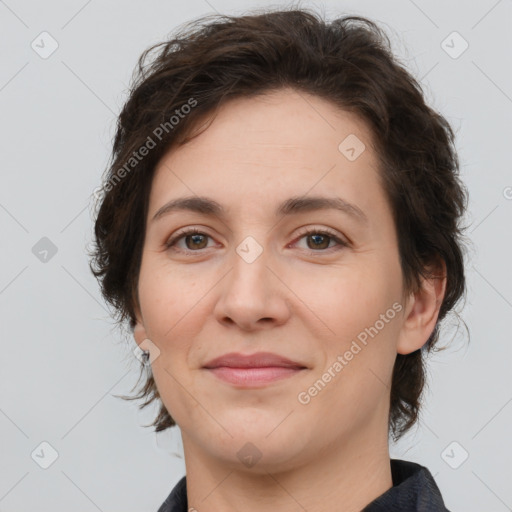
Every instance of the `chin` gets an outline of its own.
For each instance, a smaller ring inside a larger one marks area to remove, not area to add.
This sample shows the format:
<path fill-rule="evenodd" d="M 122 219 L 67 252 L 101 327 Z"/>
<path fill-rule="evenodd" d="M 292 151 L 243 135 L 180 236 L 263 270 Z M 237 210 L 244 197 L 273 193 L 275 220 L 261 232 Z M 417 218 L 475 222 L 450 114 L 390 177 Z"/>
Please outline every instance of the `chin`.
<path fill-rule="evenodd" d="M 215 458 L 222 459 L 233 469 L 239 470 L 245 467 L 249 472 L 266 474 L 268 472 L 283 471 L 295 468 L 300 460 L 311 447 L 311 441 L 310 436 L 304 435 L 304 425 L 299 432 L 300 425 L 293 425 L 292 419 L 288 417 L 283 423 L 283 415 L 263 417 L 260 410 L 257 422 L 252 414 L 234 417 L 229 421 L 220 423 L 225 424 L 229 434 L 222 429 L 217 437 L 208 436 L 203 445 Z"/>
<path fill-rule="evenodd" d="M 300 460 L 304 460 L 304 451 L 293 442 L 293 438 L 288 438 L 290 443 L 275 442 L 270 440 L 263 435 L 260 439 L 253 440 L 243 439 L 236 437 L 228 442 L 224 449 L 218 444 L 214 447 L 210 446 L 210 450 L 215 447 L 215 452 L 210 451 L 211 455 L 218 460 L 224 460 L 226 465 L 230 470 L 239 471 L 246 471 L 252 474 L 260 474 L 266 476 L 270 473 L 275 473 L 296 470 L 300 464 Z"/>

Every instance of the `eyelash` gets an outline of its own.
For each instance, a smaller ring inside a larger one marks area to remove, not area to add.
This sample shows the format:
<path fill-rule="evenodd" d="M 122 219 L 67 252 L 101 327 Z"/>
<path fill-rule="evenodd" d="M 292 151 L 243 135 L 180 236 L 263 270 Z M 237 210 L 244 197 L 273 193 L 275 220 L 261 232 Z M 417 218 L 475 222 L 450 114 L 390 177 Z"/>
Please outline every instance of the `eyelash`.
<path fill-rule="evenodd" d="M 324 228 L 320 229 L 310 228 L 299 234 L 298 240 L 310 235 L 315 234 L 329 237 L 338 244 L 338 247 L 332 247 L 325 249 L 315 250 L 309 249 L 305 249 L 308 253 L 315 256 L 319 253 L 329 253 L 333 250 L 340 250 L 341 248 L 348 247 L 349 243 L 341 239 L 333 232 Z M 175 246 L 178 241 L 189 236 L 197 234 L 206 236 L 212 239 L 212 237 L 196 228 L 193 228 L 180 232 L 170 239 L 164 244 L 166 249 L 170 250 Z M 199 253 L 203 250 L 177 249 L 176 248 L 172 250 L 192 256 L 196 253 Z"/>

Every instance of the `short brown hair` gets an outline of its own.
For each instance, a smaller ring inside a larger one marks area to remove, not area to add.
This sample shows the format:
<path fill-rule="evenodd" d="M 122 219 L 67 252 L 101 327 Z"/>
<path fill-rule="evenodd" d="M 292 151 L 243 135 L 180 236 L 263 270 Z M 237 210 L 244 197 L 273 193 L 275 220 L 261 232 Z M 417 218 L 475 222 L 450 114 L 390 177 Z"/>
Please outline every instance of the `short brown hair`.
<path fill-rule="evenodd" d="M 201 119 L 231 99 L 255 96 L 288 87 L 321 97 L 343 110 L 354 112 L 367 122 L 373 133 L 381 169 L 380 178 L 391 207 L 398 236 L 400 260 L 406 291 L 417 290 L 422 276 L 428 277 L 430 266 L 442 260 L 446 266 L 447 284 L 436 327 L 422 349 L 406 355 L 397 354 L 393 372 L 390 396 L 389 428 L 396 441 L 417 421 L 425 378 L 425 356 L 438 341 L 439 323 L 465 293 L 461 218 L 466 208 L 468 194 L 459 179 L 459 166 L 452 129 L 446 119 L 426 105 L 420 85 L 393 56 L 388 36 L 373 22 L 360 16 L 346 16 L 327 22 L 310 10 L 291 8 L 241 16 L 211 15 L 191 21 L 171 39 L 152 46 L 140 56 L 128 99 L 119 115 L 111 159 L 102 187 L 102 197 L 95 225 L 95 248 L 92 254 L 91 269 L 101 285 L 103 296 L 115 309 L 119 324 L 128 321 L 134 328 L 138 281 L 152 178 L 158 161 L 170 148 L 182 145 Z M 148 370 L 145 384 L 136 396 L 123 398 L 145 400 L 140 409 L 157 399 L 160 403 L 160 412 L 152 424 L 157 432 L 176 424 L 162 403 L 152 375 Z M 143 159 L 130 160 L 151 139 L 155 144 Z M 156 57 L 148 63 L 149 55 L 156 50 Z"/>

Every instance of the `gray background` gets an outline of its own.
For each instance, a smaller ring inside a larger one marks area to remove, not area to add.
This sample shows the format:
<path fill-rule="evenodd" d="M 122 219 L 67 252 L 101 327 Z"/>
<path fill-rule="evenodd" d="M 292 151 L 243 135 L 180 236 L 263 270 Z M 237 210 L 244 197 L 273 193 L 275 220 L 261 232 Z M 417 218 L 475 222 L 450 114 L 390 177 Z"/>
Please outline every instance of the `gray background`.
<path fill-rule="evenodd" d="M 115 329 L 89 268 L 86 251 L 92 235 L 92 194 L 107 163 L 117 115 L 123 103 L 136 60 L 146 47 L 167 37 L 175 27 L 198 16 L 214 12 L 240 14 L 250 9 L 283 4 L 262 1 L 192 0 L 185 2 L 100 0 L 46 1 L 0 0 L 0 89 L 1 129 L 0 245 L 1 392 L 0 403 L 0 511 L 52 510 L 155 511 L 185 471 L 178 429 L 157 436 L 142 425 L 152 421 L 156 408 L 139 411 L 136 404 L 112 396 L 129 394 L 138 377 L 138 362 L 132 352 L 133 342 Z M 510 440 L 512 408 L 510 321 L 512 304 L 510 270 L 512 194 L 511 158 L 512 78 L 510 57 L 512 1 L 369 1 L 303 2 L 304 7 L 317 7 L 327 15 L 360 14 L 380 22 L 392 39 L 396 53 L 423 85 L 428 101 L 450 121 L 456 131 L 463 176 L 472 197 L 467 221 L 472 245 L 468 258 L 468 298 L 461 314 L 471 332 L 471 340 L 453 317 L 446 324 L 444 340 L 450 347 L 431 358 L 425 406 L 420 425 L 390 450 L 393 456 L 425 464 L 436 479 L 448 507 L 455 512 L 500 512 L 512 509 L 512 444 Z M 46 31 L 58 42 L 58 49 L 45 60 L 30 47 L 33 41 L 42 48 L 40 33 Z M 39 466 L 52 456 L 44 441 L 55 449 L 59 457 L 46 470 Z M 457 31 L 470 46 L 455 58 L 465 44 L 453 31 Z"/>

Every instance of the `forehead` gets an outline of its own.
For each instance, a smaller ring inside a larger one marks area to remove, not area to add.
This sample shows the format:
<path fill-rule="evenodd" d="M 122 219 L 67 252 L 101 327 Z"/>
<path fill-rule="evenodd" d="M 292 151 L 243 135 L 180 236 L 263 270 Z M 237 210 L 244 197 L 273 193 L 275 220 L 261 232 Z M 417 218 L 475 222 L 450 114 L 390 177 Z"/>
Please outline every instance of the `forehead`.
<path fill-rule="evenodd" d="M 372 198 L 371 189 L 377 182 L 377 160 L 373 149 L 372 134 L 364 121 L 357 115 L 340 109 L 327 100 L 290 89 L 283 89 L 260 96 L 230 100 L 218 109 L 211 123 L 209 117 L 203 118 L 199 124 L 209 126 L 184 145 L 171 149 L 158 163 L 151 194 L 150 209 L 153 213 L 163 202 L 178 196 L 195 194 L 216 197 L 221 202 L 234 202 L 239 194 L 252 201 L 282 200 L 292 195 L 303 195 L 314 188 L 315 193 L 327 193 L 337 188 L 353 201 L 360 200 L 362 209 Z M 278 198 L 280 190 L 283 196 Z"/>
<path fill-rule="evenodd" d="M 199 121 L 193 131 L 213 120 L 212 127 L 207 129 L 198 137 L 191 140 L 184 146 L 199 147 L 218 144 L 217 149 L 231 150 L 240 148 L 241 143 L 248 154 L 266 154 L 273 151 L 284 156 L 294 154 L 298 156 L 302 148 L 305 154 L 311 147 L 332 145 L 333 149 L 338 150 L 338 145 L 349 135 L 354 135 L 367 142 L 372 142 L 373 135 L 365 120 L 356 113 L 341 109 L 332 102 L 318 96 L 288 88 L 283 88 L 253 97 L 231 99 L 221 106 L 214 114 L 208 113 Z"/>

